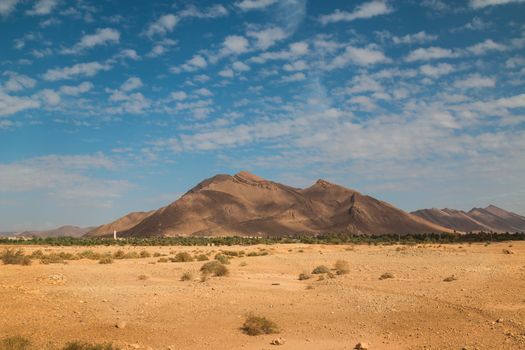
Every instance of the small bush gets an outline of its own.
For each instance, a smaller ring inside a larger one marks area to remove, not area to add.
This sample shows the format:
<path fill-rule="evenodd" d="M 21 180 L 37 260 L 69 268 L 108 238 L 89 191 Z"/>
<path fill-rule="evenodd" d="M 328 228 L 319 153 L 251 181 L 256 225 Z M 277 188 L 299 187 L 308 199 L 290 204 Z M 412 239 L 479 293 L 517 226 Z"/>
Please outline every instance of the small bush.
<path fill-rule="evenodd" d="M 87 250 L 78 254 L 78 257 L 82 259 L 98 260 L 101 258 L 101 254 L 95 252 L 91 250 Z"/>
<path fill-rule="evenodd" d="M 211 261 L 206 263 L 201 267 L 200 271 L 204 274 L 216 276 L 225 276 L 229 274 L 227 267 L 218 261 Z"/>
<path fill-rule="evenodd" d="M 348 274 L 350 271 L 349 263 L 347 261 L 341 260 L 337 260 L 334 267 L 337 274 L 338 275 Z"/>
<path fill-rule="evenodd" d="M 51 253 L 47 255 L 44 255 L 40 260 L 40 262 L 43 264 L 55 264 L 62 263 L 62 264 L 66 263 L 64 259 L 59 254 L 55 253 Z"/>
<path fill-rule="evenodd" d="M 41 259 L 46 255 L 42 252 L 43 251 L 39 249 L 39 250 L 34 251 L 30 256 L 31 259 Z"/>
<path fill-rule="evenodd" d="M 147 280 L 148 278 L 148 276 L 144 275 L 139 275 L 138 278 L 140 280 Z"/>
<path fill-rule="evenodd" d="M 312 274 L 322 274 L 330 272 L 330 269 L 324 265 L 318 265 L 312 272 Z"/>
<path fill-rule="evenodd" d="M 224 264 L 230 264 L 230 260 L 229 260 L 228 256 L 227 256 L 223 254 L 219 253 L 220 254 L 215 255 L 215 259 L 221 263 Z"/>
<path fill-rule="evenodd" d="M 247 317 L 247 318 L 242 327 L 243 332 L 249 335 L 254 336 L 262 334 L 271 334 L 279 332 L 278 326 L 274 322 L 269 320 L 263 317 L 251 315 Z"/>
<path fill-rule="evenodd" d="M 142 258 L 147 258 L 151 257 L 151 255 L 148 251 L 144 250 L 142 250 L 139 255 L 141 259 Z"/>
<path fill-rule="evenodd" d="M 116 347 L 111 344 L 92 344 L 80 342 L 70 342 L 63 347 L 62 350 L 120 350 L 120 348 Z"/>
<path fill-rule="evenodd" d="M 310 275 L 306 273 L 304 273 L 304 272 L 300 274 L 298 279 L 301 280 L 305 280 L 310 279 Z"/>
<path fill-rule="evenodd" d="M 156 251 L 153 255 L 153 257 L 160 257 L 163 255 L 161 253 L 157 252 Z"/>
<path fill-rule="evenodd" d="M 9 337 L 3 338 L 0 342 L 0 350 L 25 350 L 30 348 L 31 342 L 27 339 L 23 337 L 19 336 L 11 336 L 13 337 Z"/>
<path fill-rule="evenodd" d="M 180 252 L 176 254 L 175 257 L 170 259 L 173 262 L 190 262 L 194 260 L 192 256 L 187 252 Z"/>
<path fill-rule="evenodd" d="M 0 258 L 5 265 L 11 264 L 14 265 L 22 265 L 26 266 L 31 264 L 31 260 L 30 257 L 25 255 L 22 249 L 19 249 L 15 251 L 14 249 L 6 249 L 0 254 Z"/>
<path fill-rule="evenodd" d="M 102 257 L 99 261 L 99 264 L 112 264 L 113 262 L 113 258 L 109 256 L 104 256 L 106 257 Z"/>
<path fill-rule="evenodd" d="M 447 282 L 451 282 L 457 280 L 457 277 L 453 276 L 455 275 L 450 275 L 452 276 L 447 277 L 442 281 Z"/>
<path fill-rule="evenodd" d="M 209 260 L 208 256 L 204 254 L 199 254 L 201 255 L 198 255 L 194 258 L 198 261 L 205 261 Z"/>
<path fill-rule="evenodd" d="M 394 275 L 392 273 L 388 272 L 384 273 L 378 278 L 381 280 L 394 278 Z"/>
<path fill-rule="evenodd" d="M 161 263 L 167 263 L 168 261 L 168 259 L 164 257 L 162 257 L 158 259 L 158 262 Z"/>
<path fill-rule="evenodd" d="M 113 255 L 113 259 L 124 259 L 126 257 L 126 253 L 122 250 L 120 250 L 116 251 Z"/>
<path fill-rule="evenodd" d="M 191 272 L 187 271 L 183 273 L 180 279 L 182 281 L 188 281 L 193 279 L 193 276 Z"/>

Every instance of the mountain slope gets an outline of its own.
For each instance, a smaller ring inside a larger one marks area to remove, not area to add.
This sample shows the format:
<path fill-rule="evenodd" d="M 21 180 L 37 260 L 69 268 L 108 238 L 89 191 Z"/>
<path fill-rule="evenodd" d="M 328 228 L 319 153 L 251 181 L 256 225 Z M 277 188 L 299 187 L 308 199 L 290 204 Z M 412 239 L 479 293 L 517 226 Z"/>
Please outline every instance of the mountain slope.
<path fill-rule="evenodd" d="M 25 231 L 17 234 L 17 236 L 28 237 L 43 237 L 41 238 L 50 237 L 80 237 L 87 233 L 88 231 L 92 230 L 92 227 L 87 227 L 83 228 L 69 225 L 65 225 L 52 230 L 38 231 Z"/>
<path fill-rule="evenodd" d="M 119 232 L 127 230 L 136 225 L 154 212 L 153 211 L 147 212 L 133 212 L 126 215 L 110 223 L 96 227 L 85 234 L 86 237 L 94 237 L 99 236 L 112 235 L 115 229 L 118 233 Z"/>
<path fill-rule="evenodd" d="M 247 172 L 241 172 L 235 175 L 217 175 L 203 181 L 189 191 L 178 200 L 165 207 L 151 213 L 137 223 L 119 234 L 133 237 L 191 235 L 213 236 L 238 235 L 250 236 L 333 233 L 366 234 L 444 232 L 450 232 L 450 230 L 407 213 L 389 204 L 361 194 L 355 191 L 321 180 L 306 189 L 300 189 L 269 181 Z M 104 230 L 97 229 L 96 234 L 110 234 Z M 88 234 L 95 235 L 95 231 Z"/>
<path fill-rule="evenodd" d="M 525 231 L 525 217 L 519 215 L 499 208 L 493 205 L 483 208 L 474 208 L 467 212 L 451 209 L 423 209 L 411 213 L 433 223 L 462 232 L 476 232 L 483 231 L 487 232 L 491 231 L 498 232 L 520 232 Z"/>

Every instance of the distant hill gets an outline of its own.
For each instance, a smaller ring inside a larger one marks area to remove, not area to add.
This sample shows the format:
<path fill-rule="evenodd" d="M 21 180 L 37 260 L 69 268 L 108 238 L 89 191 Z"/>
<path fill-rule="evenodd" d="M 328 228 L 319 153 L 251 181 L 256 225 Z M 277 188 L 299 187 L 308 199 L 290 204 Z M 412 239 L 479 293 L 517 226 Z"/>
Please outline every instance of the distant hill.
<path fill-rule="evenodd" d="M 458 231 L 469 232 L 477 232 L 481 231 L 490 232 L 525 232 L 525 217 L 505 210 L 492 205 L 485 208 L 474 208 L 467 212 L 451 209 L 422 209 L 411 213 L 433 223 Z"/>
<path fill-rule="evenodd" d="M 92 227 L 87 227 L 83 228 L 75 226 L 66 225 L 55 229 L 42 231 L 27 231 L 21 232 L 16 234 L 16 236 L 29 237 L 43 237 L 41 238 L 50 237 L 67 237 L 65 236 L 74 237 L 80 237 L 84 235 L 89 231 L 93 229 Z"/>
<path fill-rule="evenodd" d="M 154 212 L 152 211 L 147 212 L 133 212 L 126 215 L 110 223 L 96 227 L 85 234 L 86 237 L 92 237 L 108 235 L 112 235 L 114 231 L 121 232 L 129 229 L 136 225 Z"/>
<path fill-rule="evenodd" d="M 397 234 L 439 232 L 452 232 L 452 230 L 405 212 L 385 202 L 324 180 L 319 180 L 308 188 L 300 189 L 264 179 L 247 172 L 241 172 L 235 175 L 217 175 L 201 182 L 176 201 L 167 206 L 151 212 L 143 213 L 131 213 L 109 224 L 101 226 L 87 234 L 87 236 L 111 235 L 115 228 L 120 236 L 137 237 L 160 236 L 229 236 L 233 235 L 252 236 L 334 233 L 365 234 Z"/>

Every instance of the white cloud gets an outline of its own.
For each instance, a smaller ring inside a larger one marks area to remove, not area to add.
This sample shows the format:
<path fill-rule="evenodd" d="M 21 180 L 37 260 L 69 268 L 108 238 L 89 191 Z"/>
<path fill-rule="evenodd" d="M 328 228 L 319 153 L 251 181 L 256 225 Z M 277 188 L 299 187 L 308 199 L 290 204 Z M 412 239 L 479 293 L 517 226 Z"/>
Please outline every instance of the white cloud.
<path fill-rule="evenodd" d="M 60 96 L 58 93 L 51 89 L 44 89 L 39 93 L 41 97 L 46 104 L 51 106 L 55 106 L 59 104 L 61 100 Z"/>
<path fill-rule="evenodd" d="M 333 13 L 328 15 L 324 15 L 320 17 L 320 22 L 325 25 L 330 23 L 334 23 L 342 21 L 353 21 L 357 19 L 362 19 L 371 18 L 376 16 L 388 14 L 393 11 L 392 7 L 384 0 L 373 0 L 360 5 L 352 12 L 343 11 L 337 10 Z"/>
<path fill-rule="evenodd" d="M 305 70 L 309 68 L 308 64 L 303 60 L 297 60 L 297 61 L 283 65 L 283 69 L 286 71 L 301 71 Z"/>
<path fill-rule="evenodd" d="M 30 15 L 46 15 L 51 13 L 54 8 L 58 5 L 58 0 L 37 0 L 34 5 L 32 9 L 27 11 L 26 13 Z"/>
<path fill-rule="evenodd" d="M 501 5 L 505 4 L 514 3 L 520 3 L 525 2 L 525 0 L 470 0 L 470 6 L 474 8 L 483 8 L 489 6 Z"/>
<path fill-rule="evenodd" d="M 452 51 L 454 50 L 437 47 L 430 47 L 426 48 L 419 48 L 412 51 L 406 56 L 405 60 L 409 62 L 420 61 L 432 60 L 437 59 L 458 57 L 458 53 Z"/>
<path fill-rule="evenodd" d="M 128 92 L 134 90 L 143 86 L 142 80 L 140 78 L 136 77 L 131 77 L 125 81 L 121 86 L 120 89 L 123 91 Z"/>
<path fill-rule="evenodd" d="M 204 19 L 224 17 L 228 15 L 227 9 L 223 5 L 217 4 L 208 8 L 202 9 L 202 10 L 193 5 L 190 5 L 185 9 L 179 12 L 178 16 L 182 18 L 194 18 L 192 17 Z"/>
<path fill-rule="evenodd" d="M 232 78 L 234 75 L 233 69 L 227 68 L 222 70 L 218 73 L 221 77 L 228 78 Z"/>
<path fill-rule="evenodd" d="M 20 1 L 18 0 L 0 0 L 0 16 L 7 16 L 15 9 L 17 4 Z"/>
<path fill-rule="evenodd" d="M 117 30 L 110 28 L 98 28 L 95 34 L 84 35 L 78 43 L 69 49 L 63 49 L 61 53 L 69 54 L 73 54 L 78 53 L 84 50 L 92 48 L 99 45 L 105 45 L 110 43 L 115 44 L 119 43 L 120 39 L 120 34 Z"/>
<path fill-rule="evenodd" d="M 250 66 L 240 61 L 237 61 L 233 63 L 232 66 L 233 69 L 238 72 L 245 72 L 250 70 Z"/>
<path fill-rule="evenodd" d="M 466 49 L 469 51 L 477 55 L 482 55 L 490 51 L 504 51 L 508 49 L 505 45 L 497 43 L 490 39 L 488 39 L 482 42 L 471 46 Z"/>
<path fill-rule="evenodd" d="M 172 14 L 168 14 L 162 16 L 156 21 L 150 24 L 145 33 L 148 37 L 152 37 L 155 35 L 161 35 L 161 36 L 165 35 L 169 32 L 173 31 L 173 30 L 178 22 L 178 17 Z"/>
<path fill-rule="evenodd" d="M 496 83 L 495 78 L 491 77 L 484 77 L 477 73 L 469 76 L 464 79 L 454 81 L 454 86 L 458 88 L 468 89 L 471 88 L 483 88 L 494 87 Z"/>
<path fill-rule="evenodd" d="M 380 83 L 371 77 L 367 75 L 360 75 L 353 78 L 351 83 L 351 87 L 346 90 L 352 94 L 356 93 L 371 92 L 382 92 L 383 88 Z"/>
<path fill-rule="evenodd" d="M 351 63 L 358 65 L 365 66 L 372 65 L 389 62 L 389 59 L 385 56 L 383 52 L 373 47 L 364 48 L 360 48 L 352 46 L 347 46 L 344 52 L 334 58 L 330 64 L 328 64 L 326 68 L 330 70 L 342 68 L 346 66 Z"/>
<path fill-rule="evenodd" d="M 7 116 L 29 109 L 34 109 L 40 107 L 40 102 L 34 98 L 13 96 L 6 94 L 0 90 L 0 116 Z"/>
<path fill-rule="evenodd" d="M 421 73 L 424 75 L 434 78 L 438 78 L 438 77 L 452 73 L 455 69 L 454 66 L 451 65 L 447 63 L 442 63 L 435 65 L 431 65 L 427 64 L 423 65 L 419 68 Z"/>
<path fill-rule="evenodd" d="M 125 49 L 120 52 L 119 57 L 128 58 L 132 60 L 139 60 L 140 58 L 140 57 L 134 49 Z"/>
<path fill-rule="evenodd" d="M 236 35 L 231 35 L 226 37 L 222 45 L 221 54 L 222 56 L 231 55 L 229 54 L 237 55 L 241 54 L 249 50 L 249 45 L 248 41 L 245 37 Z"/>
<path fill-rule="evenodd" d="M 272 5 L 278 1 L 279 0 L 244 0 L 237 2 L 235 5 L 244 11 L 256 10 L 260 10 Z"/>
<path fill-rule="evenodd" d="M 261 30 L 251 30 L 246 33 L 248 37 L 253 37 L 256 41 L 255 45 L 258 49 L 262 50 L 266 50 L 270 47 L 276 44 L 276 43 L 285 39 L 289 36 L 283 29 L 279 27 L 274 26 Z"/>
<path fill-rule="evenodd" d="M 309 51 L 309 47 L 308 43 L 304 42 L 297 42 L 289 45 L 289 49 L 275 52 L 265 52 L 257 56 L 250 58 L 248 61 L 261 64 L 271 60 L 291 60 L 306 55 Z"/>
<path fill-rule="evenodd" d="M 25 75 L 21 75 L 15 72 L 7 71 L 2 74 L 4 76 L 9 76 L 8 80 L 4 85 L 0 85 L 0 88 L 7 92 L 12 91 L 12 92 L 19 91 L 29 88 L 33 88 L 36 84 L 35 80 Z"/>
<path fill-rule="evenodd" d="M 413 44 L 430 42 L 436 40 L 437 40 L 438 36 L 436 35 L 427 34 L 424 30 L 414 34 L 410 34 L 400 37 L 395 36 L 391 38 L 395 44 Z"/>
<path fill-rule="evenodd" d="M 301 72 L 298 72 L 291 75 L 285 76 L 282 79 L 283 82 L 295 82 L 305 80 L 306 78 L 305 74 Z"/>
<path fill-rule="evenodd" d="M 89 91 L 93 88 L 93 84 L 90 82 L 83 82 L 77 86 L 69 86 L 65 85 L 60 87 L 60 92 L 66 95 L 75 96 L 85 93 Z"/>
<path fill-rule="evenodd" d="M 88 76 L 88 77 L 96 75 L 100 71 L 107 71 L 111 69 L 111 67 L 109 64 L 96 62 L 89 62 L 87 63 L 80 63 L 69 67 L 49 69 L 47 71 L 43 76 L 44 79 L 50 81 L 63 80 L 68 79 L 72 79 L 78 76 Z"/>
<path fill-rule="evenodd" d="M 184 100 L 188 97 L 186 93 L 187 92 L 181 91 L 175 91 L 170 94 L 170 95 L 173 100 L 179 101 Z"/>
<path fill-rule="evenodd" d="M 199 69 L 202 69 L 207 67 L 207 62 L 205 58 L 203 56 L 199 55 L 194 55 L 192 58 L 185 63 L 179 67 L 174 67 L 170 68 L 171 72 L 177 74 L 183 71 L 187 72 L 191 72 L 195 71 Z"/>
<path fill-rule="evenodd" d="M 208 96 L 213 96 L 213 94 L 209 89 L 205 88 L 202 88 L 195 90 L 195 93 L 201 96 L 210 97 Z"/>

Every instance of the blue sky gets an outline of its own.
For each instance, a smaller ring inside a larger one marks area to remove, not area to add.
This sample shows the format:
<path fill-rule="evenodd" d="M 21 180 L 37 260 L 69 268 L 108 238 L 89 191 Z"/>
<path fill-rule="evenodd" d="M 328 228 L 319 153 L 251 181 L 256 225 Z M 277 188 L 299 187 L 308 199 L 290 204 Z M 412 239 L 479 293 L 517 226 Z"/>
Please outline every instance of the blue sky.
<path fill-rule="evenodd" d="M 431 206 L 466 209 L 491 203 L 525 215 L 525 0 L 413 1 L 240 0 L 221 3 L 214 1 L 132 1 L 0 0 L 0 230 L 48 228 L 64 224 L 95 225 L 109 221 L 130 211 L 155 209 L 171 202 L 202 179 L 217 174 L 247 170 L 267 178 L 303 188 L 321 177 L 382 199 L 407 211 Z"/>

